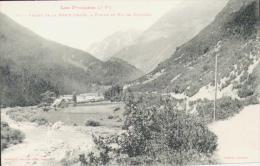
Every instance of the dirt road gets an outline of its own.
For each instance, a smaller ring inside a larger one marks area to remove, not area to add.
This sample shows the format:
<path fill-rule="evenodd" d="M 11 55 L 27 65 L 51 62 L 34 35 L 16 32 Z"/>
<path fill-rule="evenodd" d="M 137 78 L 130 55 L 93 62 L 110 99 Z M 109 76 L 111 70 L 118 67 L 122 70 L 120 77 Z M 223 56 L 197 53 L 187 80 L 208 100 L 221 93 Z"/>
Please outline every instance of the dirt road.
<path fill-rule="evenodd" d="M 221 163 L 243 163 L 256 162 L 260 162 L 260 104 L 256 105 L 246 106 L 239 114 L 235 116 L 230 119 L 223 121 L 219 121 L 210 125 L 210 130 L 214 132 L 218 137 L 218 150 L 215 154 Z"/>
<path fill-rule="evenodd" d="M 47 166 L 58 165 L 58 163 L 69 155 L 72 156 L 78 156 L 79 153 L 89 151 L 93 146 L 92 136 L 92 132 L 96 134 L 96 131 L 107 131 L 107 129 L 101 129 L 103 128 L 96 129 L 89 127 L 85 127 L 63 126 L 63 125 L 59 128 L 55 128 L 52 126 L 38 126 L 28 122 L 17 122 L 10 119 L 6 114 L 7 109 L 1 110 L 1 120 L 7 122 L 9 126 L 13 128 L 18 129 L 24 133 L 26 137 L 23 143 L 16 145 L 10 147 L 4 150 L 1 155 L 2 159 L 2 166 L 30 166 L 34 165 Z"/>

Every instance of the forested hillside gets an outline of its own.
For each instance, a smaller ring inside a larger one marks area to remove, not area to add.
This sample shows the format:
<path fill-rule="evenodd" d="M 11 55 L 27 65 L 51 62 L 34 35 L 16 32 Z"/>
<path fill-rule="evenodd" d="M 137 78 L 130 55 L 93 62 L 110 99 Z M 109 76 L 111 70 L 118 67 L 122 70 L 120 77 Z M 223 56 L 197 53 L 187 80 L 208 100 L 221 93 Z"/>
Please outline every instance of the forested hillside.
<path fill-rule="evenodd" d="M 21 105 L 21 103 L 27 104 L 32 104 L 38 101 L 40 93 L 46 90 L 54 90 L 62 94 L 77 92 L 90 92 L 99 88 L 100 86 L 116 84 L 133 79 L 137 78 L 141 73 L 138 69 L 126 63 L 122 64 L 117 64 L 118 62 L 111 63 L 107 62 L 102 62 L 86 52 L 65 46 L 42 38 L 26 28 L 18 24 L 3 14 L 0 13 L 0 55 L 1 77 L 4 81 L 0 81 L 0 85 L 6 89 L 2 92 L 3 104 L 14 104 Z"/>

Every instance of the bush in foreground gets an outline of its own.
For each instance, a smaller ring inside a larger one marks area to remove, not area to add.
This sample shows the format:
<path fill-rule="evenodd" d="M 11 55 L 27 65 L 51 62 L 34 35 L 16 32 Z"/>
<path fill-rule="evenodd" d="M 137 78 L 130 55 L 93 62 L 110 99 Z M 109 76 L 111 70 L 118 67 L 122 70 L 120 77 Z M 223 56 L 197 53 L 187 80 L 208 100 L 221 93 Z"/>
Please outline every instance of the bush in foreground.
<path fill-rule="evenodd" d="M 165 165 L 184 165 L 189 164 L 195 161 L 200 164 L 210 163 L 211 159 L 210 158 L 217 147 L 217 138 L 215 134 L 208 130 L 206 124 L 199 119 L 191 115 L 187 115 L 182 111 L 178 111 L 175 104 L 168 99 L 162 100 L 159 104 L 153 105 L 146 101 L 145 97 L 138 101 L 128 100 L 126 108 L 127 108 L 126 121 L 125 126 L 126 130 L 123 134 L 107 137 L 95 137 L 94 141 L 97 147 L 98 153 L 90 153 L 84 162 L 89 164 L 100 165 L 157 165 L 167 164 Z"/>
<path fill-rule="evenodd" d="M 6 148 L 7 148 L 11 145 L 14 145 L 20 143 L 24 140 L 25 136 L 25 135 L 18 130 L 10 128 L 8 124 L 5 122 L 1 122 L 1 151 Z"/>
<path fill-rule="evenodd" d="M 156 158 L 161 162 L 163 162 L 162 156 L 166 157 L 166 163 L 168 162 L 172 164 L 182 164 L 188 161 L 181 157 L 187 155 L 192 158 L 191 152 L 211 156 L 216 149 L 217 145 L 217 139 L 215 135 L 208 130 L 207 126 L 196 117 L 191 115 L 187 115 L 182 111 L 178 111 L 169 99 L 165 99 L 160 107 L 150 107 L 137 105 L 133 103 L 130 108 L 131 110 L 128 118 L 133 120 L 129 122 L 127 131 L 121 138 L 119 143 L 121 147 L 122 153 L 126 153 L 130 157 L 134 157 L 145 154 L 149 157 Z M 171 161 L 172 156 L 175 160 Z"/>
<path fill-rule="evenodd" d="M 101 126 L 100 122 L 93 120 L 88 120 L 85 122 L 85 126 L 90 126 L 94 127 Z"/>

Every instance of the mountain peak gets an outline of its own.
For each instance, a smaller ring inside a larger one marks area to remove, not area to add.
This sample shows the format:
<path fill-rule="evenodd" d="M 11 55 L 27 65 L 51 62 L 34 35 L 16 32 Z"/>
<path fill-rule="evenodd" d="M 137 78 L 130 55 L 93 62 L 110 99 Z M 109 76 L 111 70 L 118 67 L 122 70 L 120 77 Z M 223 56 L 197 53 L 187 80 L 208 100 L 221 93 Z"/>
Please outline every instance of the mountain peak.
<path fill-rule="evenodd" d="M 164 15 L 150 27 L 141 34 L 139 38 L 137 38 L 135 43 L 129 46 L 122 49 L 113 55 L 116 57 L 124 60 L 140 69 L 144 72 L 147 73 L 151 71 L 156 68 L 159 63 L 165 60 L 171 56 L 174 52 L 177 47 L 186 42 L 196 35 L 202 29 L 209 24 L 216 15 L 224 6 L 227 0 L 220 0 L 214 4 L 210 1 L 202 0 L 198 2 L 194 2 L 184 3 L 178 8 L 174 8 L 172 9 Z M 201 5 L 206 5 L 208 8 L 201 8 Z"/>
<path fill-rule="evenodd" d="M 107 60 L 111 57 L 117 52 L 123 48 L 128 46 L 134 43 L 141 33 L 140 31 L 134 30 L 129 30 L 125 31 L 118 31 L 108 36 L 100 42 L 95 43 L 91 44 L 89 48 L 86 50 L 95 56 L 99 59 L 103 60 Z"/>

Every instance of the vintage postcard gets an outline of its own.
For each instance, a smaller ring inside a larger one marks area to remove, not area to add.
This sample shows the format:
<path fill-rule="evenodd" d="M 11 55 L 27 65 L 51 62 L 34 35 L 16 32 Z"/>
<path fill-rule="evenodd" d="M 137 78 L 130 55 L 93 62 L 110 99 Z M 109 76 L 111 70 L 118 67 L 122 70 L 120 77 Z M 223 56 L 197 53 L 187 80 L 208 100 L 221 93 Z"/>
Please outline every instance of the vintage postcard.
<path fill-rule="evenodd" d="M 228 164 L 260 166 L 260 0 L 85 0 L 68 0 L 66 1 L 0 1 L 0 101 L 1 123 L 1 166 L 136 166 L 230 165 Z"/>

